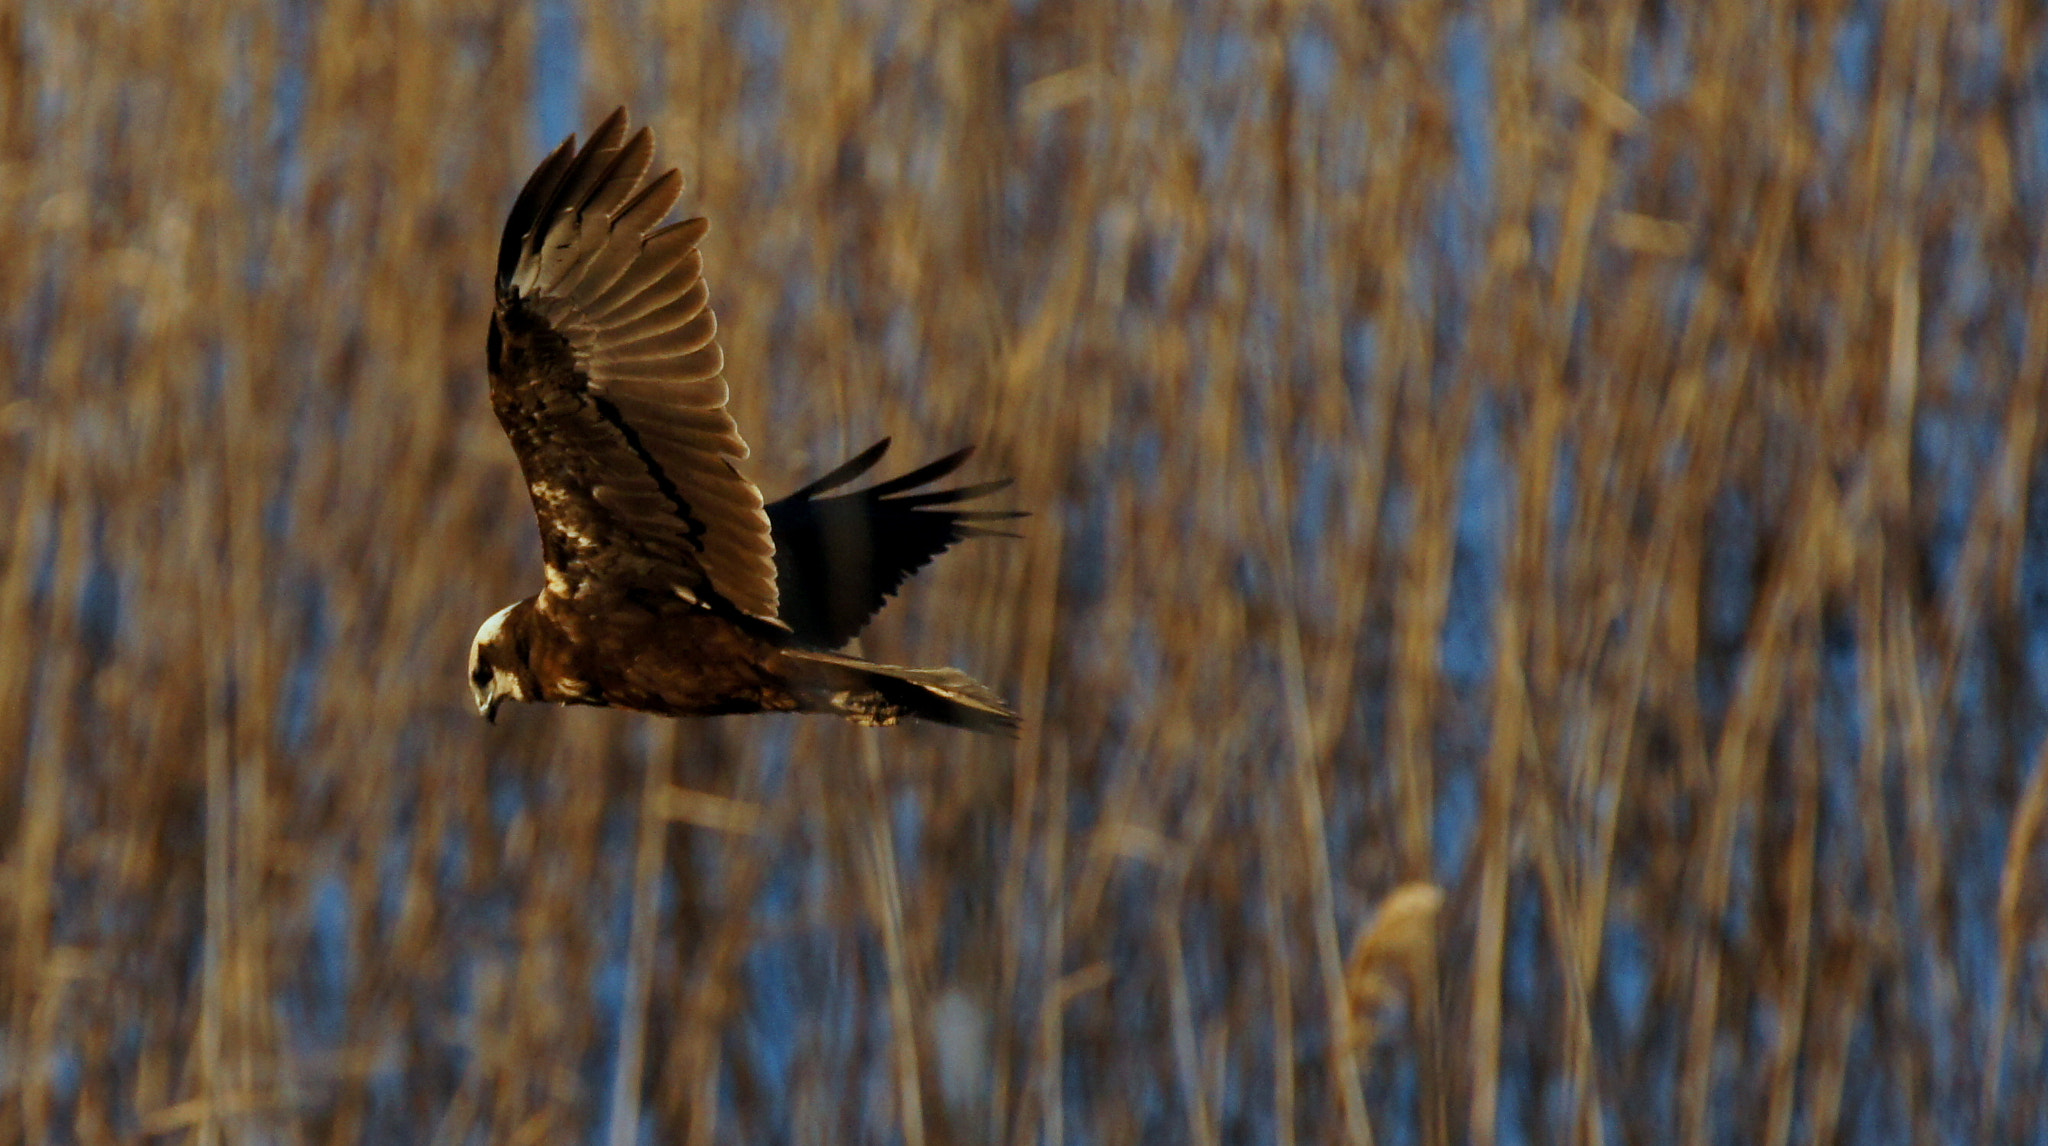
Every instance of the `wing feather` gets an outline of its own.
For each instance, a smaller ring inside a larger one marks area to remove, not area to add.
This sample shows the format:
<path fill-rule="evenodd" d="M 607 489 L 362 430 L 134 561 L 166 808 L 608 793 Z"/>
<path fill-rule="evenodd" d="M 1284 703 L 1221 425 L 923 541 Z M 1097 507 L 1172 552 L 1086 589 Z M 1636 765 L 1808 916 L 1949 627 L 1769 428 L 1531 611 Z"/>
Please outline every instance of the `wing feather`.
<path fill-rule="evenodd" d="M 692 251 L 690 257 L 680 261 L 667 273 L 648 282 L 636 284 L 636 293 L 609 306 L 595 305 L 586 312 L 615 330 L 630 330 L 643 318 L 668 307 L 685 307 L 694 310 L 708 305 L 708 286 L 702 281 L 700 261 Z"/>
<path fill-rule="evenodd" d="M 855 636 L 907 578 L 948 547 L 967 536 L 1009 535 L 982 523 L 1018 518 L 1021 512 L 957 509 L 960 503 L 1002 490 L 1011 483 L 1001 480 L 953 488 L 911 492 L 952 474 L 971 457 L 972 448 L 961 450 L 897 477 L 853 492 L 830 493 L 871 471 L 886 453 L 890 440 L 884 439 L 847 462 L 767 508 L 773 532 L 780 587 L 780 617 L 798 641 L 815 648 L 837 648 Z"/>
<path fill-rule="evenodd" d="M 524 247 L 511 283 L 521 294 L 546 294 L 545 284 L 552 285 L 578 254 L 577 242 L 584 219 L 578 207 L 602 179 L 621 147 L 625 129 L 624 108 L 618 109 L 594 131 L 588 144 L 576 153 L 539 209 L 536 223 L 526 236 Z"/>
<path fill-rule="evenodd" d="M 694 355 L 714 345 L 715 323 L 706 319 L 690 321 L 666 331 L 659 332 L 609 350 L 603 358 L 593 360 L 602 369 L 636 363 L 662 362 L 674 358 Z"/>
<path fill-rule="evenodd" d="M 632 404 L 636 413 L 655 418 L 684 418 L 704 410 L 714 417 L 717 408 L 725 406 L 729 388 L 722 377 L 675 383 L 672 387 L 659 380 L 647 381 L 609 377 L 605 383 L 606 394 L 621 405 Z"/>
<path fill-rule="evenodd" d="M 671 169 L 648 179 L 655 143 L 646 127 L 630 135 L 623 108 L 605 120 L 580 151 L 572 137 L 543 161 L 516 200 L 501 245 L 490 354 L 493 406 L 519 457 L 539 519 L 550 592 L 573 597 L 587 591 L 668 590 L 699 601 L 711 596 L 757 618 L 777 622 L 777 588 L 770 527 L 759 492 L 733 466 L 748 450 L 726 407 L 729 390 L 696 244 L 707 230 L 701 219 L 658 225 L 680 194 L 680 177 Z"/>
<path fill-rule="evenodd" d="M 694 352 L 712 341 L 717 332 L 716 315 L 707 307 L 692 307 L 677 304 L 613 329 L 619 342 L 608 350 L 609 354 L 620 359 L 656 357 Z"/>
<path fill-rule="evenodd" d="M 644 233 L 659 223 L 680 196 L 681 180 L 678 172 L 671 170 L 659 175 L 622 207 L 612 219 L 611 230 L 625 234 Z M 583 278 L 575 286 L 579 293 L 595 298 L 613 286 L 641 257 L 643 248 L 627 242 L 606 243 L 586 260 Z"/>
<path fill-rule="evenodd" d="M 702 269 L 694 248 L 709 228 L 702 218 L 686 221 L 699 225 L 693 228 L 685 228 L 678 223 L 649 232 L 642 241 L 641 252 L 634 265 L 601 292 L 594 292 L 584 306 L 585 313 L 609 319 L 614 309 L 633 300 L 656 279 L 672 274 L 685 285 L 697 279 Z"/>
<path fill-rule="evenodd" d="M 543 204 L 553 192 L 575 155 L 573 136 L 551 153 L 535 171 L 523 188 L 508 216 L 500 247 L 497 282 L 501 291 L 508 285 L 524 252 L 526 238 Z"/>
<path fill-rule="evenodd" d="M 610 227 L 589 225 L 591 220 L 608 220 L 624 198 L 632 192 L 651 158 L 651 134 L 644 128 L 615 153 L 607 167 L 574 203 L 561 206 L 561 216 L 549 235 L 551 247 L 546 250 L 535 293 L 571 297 L 579 287 L 590 259 L 609 245 Z M 579 188 L 569 187 L 564 190 L 572 194 Z"/>

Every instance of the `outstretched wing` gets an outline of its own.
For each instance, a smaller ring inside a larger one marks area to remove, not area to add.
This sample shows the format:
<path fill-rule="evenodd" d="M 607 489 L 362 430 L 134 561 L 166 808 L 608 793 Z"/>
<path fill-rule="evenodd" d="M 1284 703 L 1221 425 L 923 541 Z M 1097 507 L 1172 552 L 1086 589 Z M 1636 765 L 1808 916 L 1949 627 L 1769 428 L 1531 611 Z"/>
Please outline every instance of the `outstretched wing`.
<path fill-rule="evenodd" d="M 891 445 L 886 438 L 829 473 L 766 508 L 773 535 L 781 618 L 799 641 L 821 649 L 837 648 L 853 638 L 909 576 L 960 539 L 980 535 L 1014 536 L 975 523 L 1024 517 L 1022 512 L 961 510 L 952 507 L 1009 486 L 1006 479 L 950 489 L 913 492 L 953 473 L 973 454 L 971 446 L 896 478 L 861 490 L 824 498 L 817 496 L 845 485 L 871 470 Z"/>
<path fill-rule="evenodd" d="M 701 218 L 660 226 L 681 190 L 674 170 L 645 181 L 654 148 L 646 128 L 629 137 L 622 108 L 603 122 L 580 152 L 572 135 L 534 171 L 511 211 L 501 244 L 489 352 L 493 408 L 517 452 L 539 521 L 549 592 L 568 599 L 596 590 L 674 592 L 700 601 L 709 593 L 756 618 L 777 619 L 777 588 L 769 525 L 759 492 L 732 465 L 749 452 L 725 406 L 728 392 L 696 244 L 707 229 Z"/>

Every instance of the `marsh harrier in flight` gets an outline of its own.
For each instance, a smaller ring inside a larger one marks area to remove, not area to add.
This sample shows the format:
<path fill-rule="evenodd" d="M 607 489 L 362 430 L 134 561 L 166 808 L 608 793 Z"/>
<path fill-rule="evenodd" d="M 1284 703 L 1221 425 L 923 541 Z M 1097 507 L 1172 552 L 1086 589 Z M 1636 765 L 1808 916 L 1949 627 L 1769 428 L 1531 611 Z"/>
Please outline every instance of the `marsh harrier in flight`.
<path fill-rule="evenodd" d="M 1018 717 L 995 693 L 953 668 L 900 668 L 837 653 L 911 574 L 963 537 L 995 532 L 981 523 L 1022 515 L 958 508 L 1009 483 L 928 489 L 968 460 L 967 449 L 868 488 L 839 492 L 878 464 L 887 439 L 780 501 L 765 505 L 757 488 L 734 467 L 749 452 L 726 408 L 728 391 L 697 245 L 707 229 L 702 218 L 662 224 L 681 191 L 674 169 L 647 179 L 654 143 L 646 127 L 629 136 L 623 108 L 604 120 L 580 151 L 572 136 L 542 162 L 517 197 L 502 236 L 488 349 L 492 406 L 515 451 L 538 518 L 546 582 L 541 592 L 496 612 L 478 630 L 470 654 L 471 683 L 478 712 L 492 720 L 502 700 L 597 705 L 675 716 L 788 711 L 833 714 L 870 726 L 912 717 L 979 731 L 1014 732 Z"/>

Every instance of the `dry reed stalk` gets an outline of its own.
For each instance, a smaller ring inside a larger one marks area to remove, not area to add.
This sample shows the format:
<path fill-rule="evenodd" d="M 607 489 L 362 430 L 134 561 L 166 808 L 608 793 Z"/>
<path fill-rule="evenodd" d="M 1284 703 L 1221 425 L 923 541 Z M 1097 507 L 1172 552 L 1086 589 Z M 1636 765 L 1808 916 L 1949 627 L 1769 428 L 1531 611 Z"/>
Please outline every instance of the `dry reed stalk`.
<path fill-rule="evenodd" d="M 655 915 L 668 821 L 660 812 L 671 787 L 664 768 L 668 757 L 673 756 L 674 730 L 665 724 L 652 734 L 635 834 L 630 930 L 626 948 L 617 1055 L 610 1092 L 607 1139 L 611 1146 L 629 1146 L 638 1139 L 646 1046 L 646 1016 L 659 922 Z"/>
<path fill-rule="evenodd" d="M 859 854 L 869 910 L 882 938 L 891 1029 L 890 1046 L 895 1065 L 899 1127 L 907 1146 L 923 1146 L 926 1130 L 919 1037 L 922 1026 L 917 1017 L 922 1013 L 920 994 L 905 944 L 902 894 L 886 775 L 875 732 L 859 734 L 866 821 Z"/>
<path fill-rule="evenodd" d="M 1994 1135 L 2007 1132 L 1999 1126 L 1998 1103 L 2004 1080 L 2006 1033 L 2010 1018 L 2016 974 L 2024 935 L 2040 930 L 2038 910 L 2030 912 L 2025 906 L 2026 890 L 2030 882 L 2037 887 L 2041 884 L 2040 871 L 2029 872 L 2030 863 L 2048 829 L 2048 739 L 2036 754 L 2028 781 L 2013 815 L 2012 827 L 2000 880 L 1998 911 L 2000 967 L 1997 986 L 1998 998 L 1983 1078 L 1982 1103 L 1978 1112 L 1980 1131 Z"/>

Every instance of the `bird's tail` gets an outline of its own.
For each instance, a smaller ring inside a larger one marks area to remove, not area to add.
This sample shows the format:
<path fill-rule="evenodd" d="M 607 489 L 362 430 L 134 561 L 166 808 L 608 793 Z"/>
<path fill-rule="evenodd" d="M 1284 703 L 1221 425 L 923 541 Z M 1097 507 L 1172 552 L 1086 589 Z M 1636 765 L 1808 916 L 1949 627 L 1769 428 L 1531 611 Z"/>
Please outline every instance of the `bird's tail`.
<path fill-rule="evenodd" d="M 882 664 L 844 655 L 812 650 L 784 649 L 783 656 L 821 666 L 820 682 L 830 690 L 825 707 L 859 723 L 884 726 L 907 716 L 979 732 L 1016 736 L 1020 717 L 990 689 L 953 668 L 912 668 Z"/>

